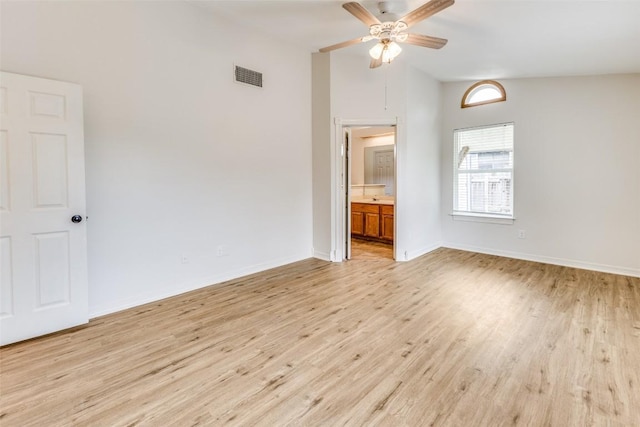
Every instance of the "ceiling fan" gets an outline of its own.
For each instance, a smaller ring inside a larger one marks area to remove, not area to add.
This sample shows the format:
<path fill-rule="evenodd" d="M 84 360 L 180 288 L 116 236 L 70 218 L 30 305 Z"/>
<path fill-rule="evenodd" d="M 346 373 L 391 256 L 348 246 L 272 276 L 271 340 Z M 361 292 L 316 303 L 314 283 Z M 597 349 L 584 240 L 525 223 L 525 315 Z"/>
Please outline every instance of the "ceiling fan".
<path fill-rule="evenodd" d="M 454 0 L 432 0 L 396 20 L 381 22 L 377 17 L 357 2 L 349 2 L 342 5 L 342 7 L 362 22 L 369 26 L 369 35 L 319 49 L 320 52 L 327 52 L 371 40 L 378 40 L 378 43 L 368 51 L 371 57 L 370 68 L 376 68 L 385 63 L 390 63 L 402 50 L 398 43 L 406 43 L 429 48 L 440 49 L 447 43 L 446 39 L 417 34 L 405 33 L 408 28 L 454 4 Z M 386 14 L 390 2 L 378 2 L 382 17 Z"/>

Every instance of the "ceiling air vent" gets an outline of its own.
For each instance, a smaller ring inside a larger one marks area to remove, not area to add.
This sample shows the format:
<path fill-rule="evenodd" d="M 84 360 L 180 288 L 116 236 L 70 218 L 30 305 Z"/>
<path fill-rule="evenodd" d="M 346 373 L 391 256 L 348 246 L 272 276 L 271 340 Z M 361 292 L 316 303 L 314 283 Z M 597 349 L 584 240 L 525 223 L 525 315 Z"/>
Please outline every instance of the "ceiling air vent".
<path fill-rule="evenodd" d="M 258 87 L 263 87 L 262 73 L 252 70 L 238 66 L 235 66 L 235 81 L 241 83 L 247 84 Z"/>

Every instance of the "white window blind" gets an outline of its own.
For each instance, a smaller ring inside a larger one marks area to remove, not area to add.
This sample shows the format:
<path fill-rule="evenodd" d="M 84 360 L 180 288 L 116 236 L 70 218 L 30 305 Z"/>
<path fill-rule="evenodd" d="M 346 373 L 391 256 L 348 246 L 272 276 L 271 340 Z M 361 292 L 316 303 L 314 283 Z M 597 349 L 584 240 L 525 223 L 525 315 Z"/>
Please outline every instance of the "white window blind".
<path fill-rule="evenodd" d="M 505 123 L 496 125 L 454 130 L 454 214 L 465 214 L 495 216 L 509 218 L 513 218 L 513 176 L 514 154 L 514 123 Z"/>

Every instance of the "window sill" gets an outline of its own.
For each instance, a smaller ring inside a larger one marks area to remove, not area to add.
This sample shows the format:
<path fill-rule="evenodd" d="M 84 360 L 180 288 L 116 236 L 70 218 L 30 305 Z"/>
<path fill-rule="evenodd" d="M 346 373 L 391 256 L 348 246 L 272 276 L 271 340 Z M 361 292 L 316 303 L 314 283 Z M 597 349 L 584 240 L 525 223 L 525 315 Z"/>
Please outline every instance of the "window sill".
<path fill-rule="evenodd" d="M 490 223 L 497 224 L 512 225 L 515 221 L 515 217 L 508 217 L 496 215 L 486 214 L 460 213 L 451 213 L 450 215 L 454 221 L 462 221 L 473 222 Z"/>

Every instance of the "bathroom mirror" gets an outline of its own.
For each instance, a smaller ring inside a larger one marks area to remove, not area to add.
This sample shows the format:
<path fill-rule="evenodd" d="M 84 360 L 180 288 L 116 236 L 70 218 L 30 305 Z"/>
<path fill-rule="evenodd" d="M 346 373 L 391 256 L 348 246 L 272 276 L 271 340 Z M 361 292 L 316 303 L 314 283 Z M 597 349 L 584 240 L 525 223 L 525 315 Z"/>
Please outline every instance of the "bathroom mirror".
<path fill-rule="evenodd" d="M 352 134 L 353 138 L 351 150 L 352 158 L 351 180 L 352 188 L 363 186 L 373 191 L 369 186 L 376 184 L 384 184 L 384 192 L 375 194 L 390 196 L 394 196 L 395 184 L 394 180 L 395 174 L 395 127 L 363 127 L 353 129 Z"/>
<path fill-rule="evenodd" d="M 385 184 L 385 195 L 390 196 L 394 195 L 394 178 L 395 174 L 394 167 L 394 144 L 369 147 L 364 147 L 364 175 L 366 184 Z"/>

